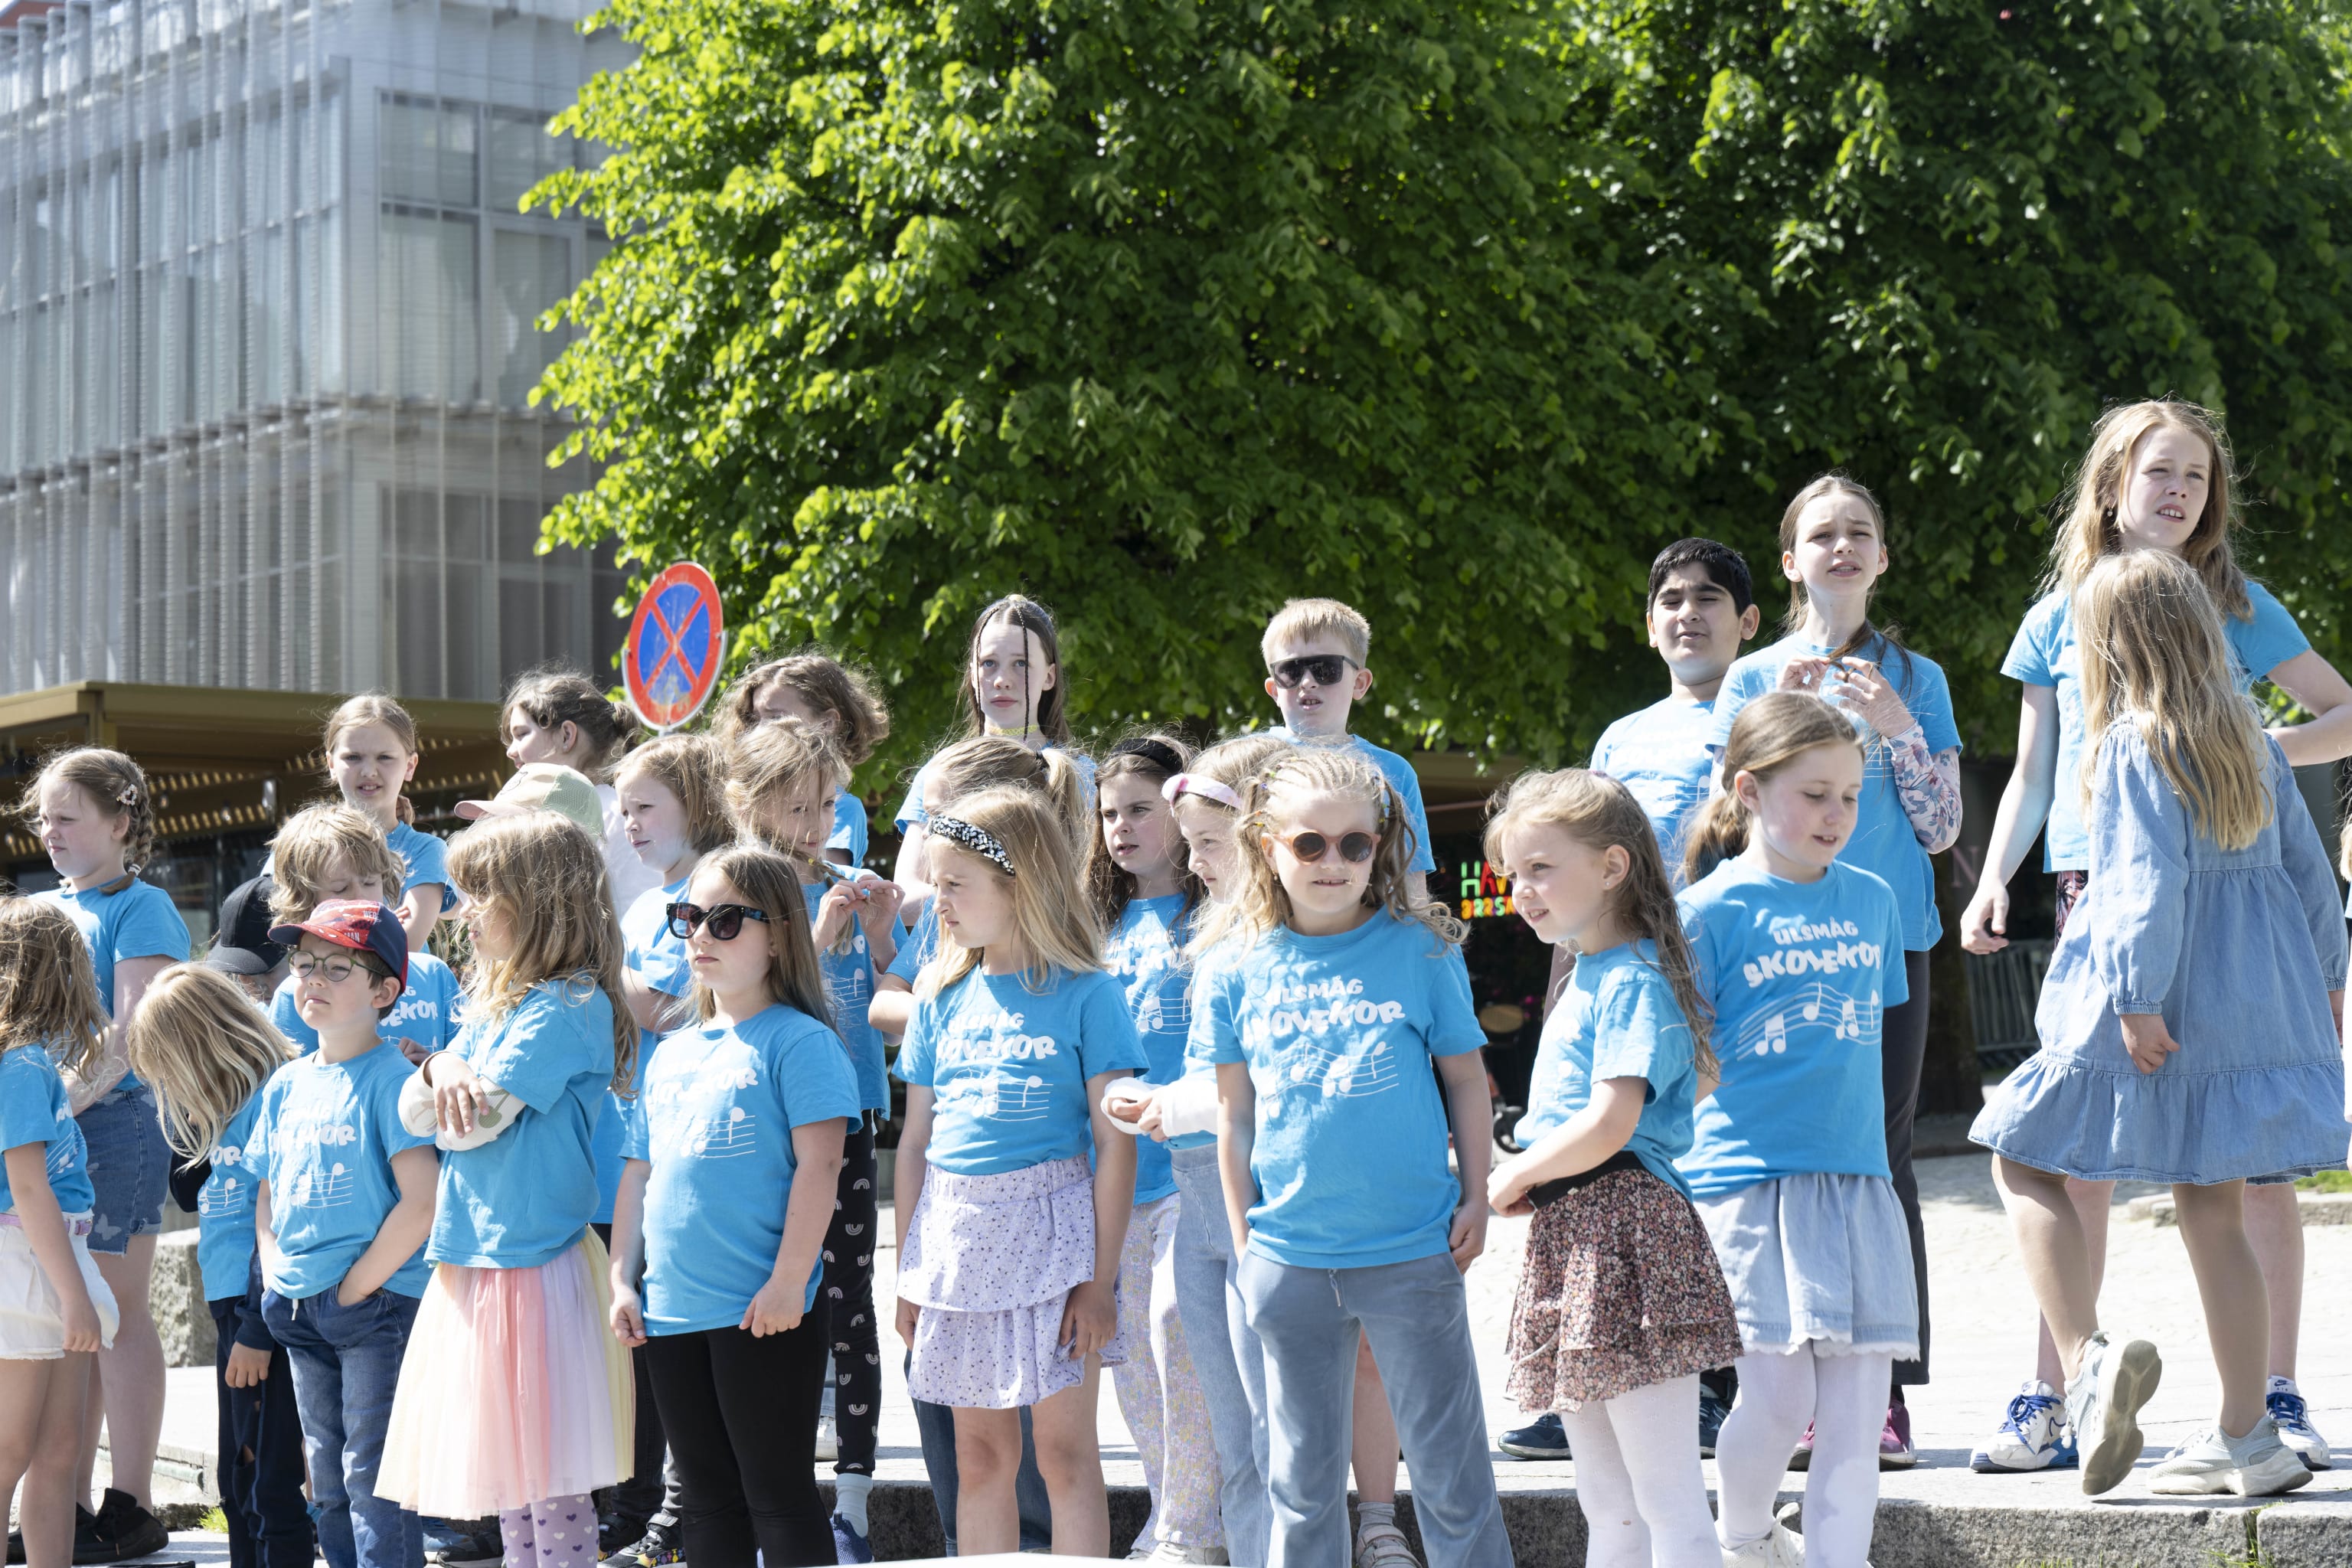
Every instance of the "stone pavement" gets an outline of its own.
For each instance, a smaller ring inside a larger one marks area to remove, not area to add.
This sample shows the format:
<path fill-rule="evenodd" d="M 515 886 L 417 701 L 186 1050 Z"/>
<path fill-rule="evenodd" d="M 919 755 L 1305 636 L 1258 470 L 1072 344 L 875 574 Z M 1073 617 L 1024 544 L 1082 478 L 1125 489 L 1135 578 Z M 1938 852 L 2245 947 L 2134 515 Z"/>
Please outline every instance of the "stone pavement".
<path fill-rule="evenodd" d="M 2259 1509 L 2233 1499 L 2212 1505 L 2152 1498 L 2137 1479 L 2100 1500 L 2083 1499 L 2071 1472 L 2026 1477 L 1977 1476 L 1966 1468 L 1969 1447 L 1987 1434 L 2032 1364 L 2032 1313 L 1983 1153 L 1923 1160 L 1919 1167 L 1929 1242 L 1936 1381 L 1911 1400 L 1921 1467 L 1885 1478 L 1874 1562 L 1880 1568 L 2205 1568 L 2252 1562 L 2252 1530 L 2273 1568 L 2352 1567 L 2352 1467 L 2323 1473 L 2287 1501 Z M 2145 1416 L 2153 1460 L 2211 1414 L 2218 1397 L 2197 1297 L 2177 1231 L 2127 1216 L 2120 1205 L 2152 1189 L 2127 1188 L 2117 1194 L 2105 1305 L 2111 1328 L 2156 1341 L 2168 1360 L 2164 1384 Z M 2321 1429 L 2352 1449 L 2352 1225 L 2310 1227 L 2301 1382 Z M 939 1544 L 897 1348 L 887 1344 L 876 1543 L 886 1554 L 929 1555 Z M 1517 1462 L 1495 1455 L 1519 1561 L 1532 1568 L 1570 1568 L 1582 1560 L 1582 1523 L 1572 1501 L 1574 1464 Z M 1496 1432 L 1523 1419 L 1502 1397 L 1502 1348 L 1526 1221 L 1496 1220 L 1467 1283 L 1490 1428 Z M 198 1496 L 209 1464 L 214 1409 L 209 1369 L 173 1370 L 165 1437 L 165 1468 Z M 1100 1410 L 1106 1468 L 1127 1530 L 1141 1518 L 1141 1467 L 1108 1388 Z M 886 1247 L 877 1258 L 878 1282 L 886 1300 L 896 1256 Z M 1801 1504 L 1802 1475 L 1791 1475 L 1786 1501 Z"/>

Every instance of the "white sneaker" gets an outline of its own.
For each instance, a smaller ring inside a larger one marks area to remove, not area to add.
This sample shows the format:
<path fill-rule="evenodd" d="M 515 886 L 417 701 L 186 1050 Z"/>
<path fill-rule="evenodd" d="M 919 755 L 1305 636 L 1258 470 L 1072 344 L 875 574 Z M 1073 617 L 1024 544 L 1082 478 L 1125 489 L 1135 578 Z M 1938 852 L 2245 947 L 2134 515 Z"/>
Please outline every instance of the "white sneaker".
<path fill-rule="evenodd" d="M 1212 1546 L 1188 1546 L 1175 1542 L 1161 1542 L 1149 1551 L 1143 1550 L 1140 1544 L 1129 1554 L 1129 1559 L 1171 1564 L 1199 1564 L 1218 1568 L 1230 1563 L 1226 1548 Z"/>
<path fill-rule="evenodd" d="M 2059 1461 L 2067 1451 L 2063 1440 L 2066 1435 L 2065 1403 L 2056 1389 L 2039 1380 L 2027 1380 L 2009 1404 L 2000 1428 L 1970 1455 L 1970 1469 L 1981 1473 L 2023 1473 L 2042 1470 Z"/>
<path fill-rule="evenodd" d="M 2243 1438 L 2229 1438 L 2216 1426 L 2202 1430 L 2150 1470 L 2150 1491 L 2161 1496 L 2200 1496 L 2231 1493 L 2248 1498 L 2273 1496 L 2303 1487 L 2311 1479 L 2311 1473 L 2297 1455 L 2282 1442 L 2271 1418 L 2265 1415 Z"/>
<path fill-rule="evenodd" d="M 2273 1375 L 2267 1382 L 2266 1410 L 2277 1431 L 2280 1440 L 2300 1458 L 2308 1469 L 2315 1471 L 2332 1467 L 2332 1454 L 2328 1445 L 2311 1425 L 2305 1402 L 2293 1379 Z"/>
<path fill-rule="evenodd" d="M 1736 1548 L 1724 1548 L 1722 1552 L 1723 1568 L 1804 1568 L 1804 1551 L 1801 1538 L 1776 1521 L 1766 1536 Z"/>
<path fill-rule="evenodd" d="M 1354 1568 L 1423 1568 L 1402 1531 L 1392 1525 L 1376 1525 L 1359 1531 L 1355 1540 L 1353 1552 Z"/>
<path fill-rule="evenodd" d="M 830 1415 L 822 1415 L 817 1428 L 814 1458 L 818 1461 L 833 1461 L 838 1458 L 838 1436 L 834 1418 Z"/>
<path fill-rule="evenodd" d="M 2076 1377 L 2068 1384 L 2065 1413 L 2079 1447 L 2082 1492 L 2095 1497 L 2112 1489 L 2128 1475 L 2146 1441 L 2135 1419 L 2160 1382 L 2162 1362 L 2155 1345 L 2137 1339 L 2115 1348 L 2103 1332 L 2092 1336 Z"/>

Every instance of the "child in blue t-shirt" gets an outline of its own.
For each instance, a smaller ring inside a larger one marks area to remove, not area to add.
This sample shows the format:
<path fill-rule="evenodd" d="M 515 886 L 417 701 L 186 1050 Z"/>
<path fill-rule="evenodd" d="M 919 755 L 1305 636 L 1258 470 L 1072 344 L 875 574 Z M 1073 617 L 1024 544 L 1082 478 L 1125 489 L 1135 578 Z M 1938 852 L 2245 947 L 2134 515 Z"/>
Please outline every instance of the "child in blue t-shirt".
<path fill-rule="evenodd" d="M 173 1194 L 199 1217 L 197 1263 L 206 1303 L 215 1325 L 219 1483 L 234 1568 L 304 1568 L 313 1558 L 313 1531 L 302 1490 L 307 1478 L 291 1359 L 270 1331 L 262 1309 L 262 1283 L 256 1258 L 256 1172 L 247 1163 L 266 1086 L 294 1053 L 234 978 L 210 966 L 189 964 L 168 969 L 151 988 L 129 1035 L 131 1058 L 157 1094 L 168 1139 L 180 1160 L 173 1175 Z"/>
<path fill-rule="evenodd" d="M 1190 975 L 1180 957 L 1202 887 L 1183 865 L 1182 843 L 1163 786 L 1184 771 L 1190 749 L 1170 735 L 1150 735 L 1119 742 L 1104 758 L 1097 770 L 1098 825 L 1087 849 L 1086 882 L 1095 913 L 1108 933 L 1104 966 L 1120 984 L 1150 1065 L 1127 1089 L 1143 1094 L 1182 1077 L 1190 1025 Z M 1179 1552 L 1226 1547 L 1219 1510 L 1219 1479 L 1205 1400 L 1188 1350 L 1175 1272 L 1181 1205 L 1168 1149 L 1157 1141 L 1139 1142 L 1136 1191 L 1120 1270 L 1121 1335 L 1134 1352 L 1113 1373 L 1120 1405 L 1140 1455 L 1153 1506 L 1137 1543 Z"/>
<path fill-rule="evenodd" d="M 1414 1485 L 1415 1510 L 1432 1562 L 1505 1565 L 1511 1561 L 1486 1447 L 1461 1273 L 1484 1248 L 1489 1124 L 1480 1029 L 1455 946 L 1460 926 L 1420 897 L 1404 800 L 1370 762 L 1349 751 L 1316 746 L 1277 758 L 1246 800 L 1238 900 L 1213 910 L 1201 940 L 1218 952 L 1193 987 L 1191 1053 L 1218 1064 L 1222 1171 L 1246 1315 L 1265 1350 L 1275 1560 L 1342 1561 L 1348 1551 L 1349 1411 L 1360 1339 L 1369 1339 L 1387 1387 Z M 1448 1131 L 1461 1165 L 1458 1178 L 1448 1170 Z"/>
<path fill-rule="evenodd" d="M 278 923 L 298 925 L 329 900 L 392 902 L 399 889 L 404 868 L 373 819 L 347 805 L 319 803 L 290 816 L 271 841 L 271 913 Z M 462 1010 L 461 991 L 454 970 L 429 952 L 410 952 L 406 984 L 397 1003 L 378 1022 L 379 1035 L 413 1064 L 445 1047 L 455 1036 Z M 305 1055 L 318 1047 L 318 1035 L 302 1017 L 297 983 L 289 974 L 270 999 L 268 1020 Z"/>
<path fill-rule="evenodd" d="M 814 648 L 764 663 L 745 673 L 719 701 L 711 732 L 725 750 L 757 726 L 782 720 L 798 720 L 826 739 L 850 771 L 865 763 L 890 731 L 889 712 L 869 674 Z M 863 866 L 868 850 L 869 817 L 865 805 L 845 778 L 833 795 L 830 829 L 823 847 L 826 860 L 853 868 Z"/>
<path fill-rule="evenodd" d="M 621 943 L 599 841 L 574 821 L 550 810 L 485 817 L 454 841 L 450 860 L 477 964 L 466 1024 L 450 1048 L 426 1058 L 402 1108 L 409 1129 L 431 1132 L 444 1151 L 436 1213 L 425 1255 L 435 1267 L 384 1442 L 381 1493 L 428 1515 L 462 1520 L 498 1514 L 507 1555 L 564 1552 L 576 1529 L 593 1541 L 595 1511 L 589 1494 L 631 1474 L 632 1382 L 627 1355 L 605 1324 L 605 1248 L 590 1226 L 599 1194 L 591 1142 L 609 1087 L 631 1083 L 637 1032 L 620 1003 Z"/>
<path fill-rule="evenodd" d="M 965 1498 L 958 1549 L 965 1556 L 1012 1551 L 1019 1544 L 1013 1479 L 1022 1453 L 1021 1410 L 1029 1409 L 1058 1553 L 1108 1555 L 1110 1532 L 1095 1429 L 1099 1367 L 1123 1361 L 1115 1287 L 1134 1189 L 1135 1142 L 1114 1132 L 1099 1101 L 1111 1079 L 1147 1067 L 1119 984 L 1100 968 L 1100 931 L 1085 902 L 1070 897 L 1076 879 L 1068 833 L 1034 790 L 1001 786 L 954 801 L 928 818 L 940 947 L 918 980 L 915 1012 L 894 1070 L 907 1084 L 907 1118 L 898 1153 L 898 1331 L 911 1347 L 908 1389 L 916 1398 L 954 1407 L 958 1453 L 988 1452 L 988 1499 Z"/>
<path fill-rule="evenodd" d="M 1671 690 L 1655 704 L 1619 718 L 1604 731 L 1591 755 L 1591 767 L 1623 784 L 1639 802 L 1654 828 L 1667 872 L 1679 887 L 1685 827 L 1710 794 L 1715 701 L 1741 644 L 1756 634 L 1759 615 L 1747 563 L 1738 552 L 1710 540 L 1691 538 L 1671 543 L 1655 557 L 1650 570 L 1645 623 L 1648 640 L 1669 668 Z"/>
<path fill-rule="evenodd" d="M 1713 1248 L 1673 1163 L 1690 1148 L 1694 1102 L 1717 1076 L 1689 951 L 1647 810 L 1622 783 L 1597 773 L 1571 770 L 1519 776 L 1498 803 L 1486 835 L 1486 854 L 1510 875 L 1515 909 L 1542 940 L 1574 945 L 1575 965 L 1547 1018 L 1526 1114 L 1515 1131 L 1521 1152 L 1489 1177 L 1489 1199 L 1496 1214 L 1534 1213 L 1507 1346 L 1511 1396 L 1530 1412 L 1560 1412 L 1596 1560 L 1713 1563 L 1718 1556 L 1695 1431 L 1701 1373 L 1736 1359 L 1741 1342 Z"/>
<path fill-rule="evenodd" d="M 624 1148 L 629 1161 L 614 1232 L 612 1328 L 623 1342 L 646 1351 L 683 1493 L 694 1505 L 684 1520 L 683 1550 L 690 1562 L 816 1563 L 835 1551 L 835 1538 L 812 1471 L 827 1345 L 825 1318 L 816 1310 L 845 1132 L 862 1122 L 857 1084 L 840 1038 L 824 1021 L 828 1004 L 795 871 L 780 853 L 740 845 L 719 852 L 694 872 L 676 921 L 695 959 L 697 1023 L 672 1032 L 645 1071 Z"/>
<path fill-rule="evenodd" d="M 434 1220 L 436 1157 L 428 1140 L 402 1126 L 398 1099 L 414 1071 L 398 1051 L 382 1043 L 377 1026 L 404 989 L 407 952 L 396 911 L 381 902 L 329 900 L 298 926 L 273 926 L 269 938 L 294 950 L 289 959 L 305 1019 L 319 1034 L 320 1048 L 276 1069 L 260 1089 L 242 1162 L 255 1179 L 255 1237 L 263 1284 L 260 1309 L 270 1335 L 287 1350 L 308 1451 L 320 1551 L 333 1568 L 412 1568 L 423 1552 L 420 1520 L 383 1491 L 381 1463 L 394 1390 L 428 1273 L 420 1247 Z"/>
<path fill-rule="evenodd" d="M 60 1069 L 89 1073 L 104 1050 L 109 1023 L 100 1006 L 89 956 L 68 917 L 49 901 L 0 897 L 0 1299 L 13 1305 L 0 1319 L 0 1407 L 16 1413 L 0 1436 L 0 1486 L 11 1496 L 24 1481 L 21 1514 L 27 1555 L 35 1568 L 67 1568 L 74 1540 L 74 1478 L 89 1357 L 112 1342 L 119 1321 L 112 1293 L 89 1256 L 88 1238 L 93 1198 L 83 1137 L 71 1113 Z"/>
<path fill-rule="evenodd" d="M 1902 920 L 1907 1002 L 1890 1005 L 1884 1021 L 1882 1096 L 1887 1162 L 1906 1218 L 1919 1314 L 1919 1353 L 1895 1365 L 1885 1420 L 1890 1465 L 1915 1462 L 1902 1387 L 1927 1382 L 1928 1308 L 1925 1236 L 1912 1163 L 1913 1129 L 1925 1053 L 1928 1011 L 1928 953 L 1943 930 L 1934 900 L 1931 857 L 1957 841 L 1961 820 L 1958 765 L 1960 744 L 1945 676 L 1938 666 L 1895 643 L 1868 620 L 1869 599 L 1889 564 L 1884 513 L 1865 488 L 1842 475 L 1830 473 L 1797 492 L 1780 523 L 1783 571 L 1792 584 L 1788 637 L 1734 663 L 1717 699 L 1713 746 L 1720 752 L 1740 711 L 1753 700 L 1774 689 L 1808 692 L 1829 700 L 1863 731 L 1865 766 L 1857 819 L 1842 859 L 1887 883 Z"/>
<path fill-rule="evenodd" d="M 424 952 L 436 923 L 457 900 L 448 879 L 446 843 L 402 818 L 403 787 L 415 777 L 422 750 L 415 719 L 392 696 L 370 691 L 345 700 L 328 719 L 322 739 L 328 775 L 343 803 L 374 821 L 404 868 L 397 892 L 389 901 L 399 910 L 412 956 Z"/>
<path fill-rule="evenodd" d="M 1678 1162 L 1724 1270 L 1740 1330 L 1739 1400 L 1717 1436 L 1720 1535 L 1727 1561 L 1863 1563 L 1872 1533 L 1889 1375 L 1896 1358 L 1916 1354 L 1918 1310 L 1904 1215 L 1889 1177 L 1881 1085 L 1882 1022 L 1907 995 L 1900 910 L 1885 881 L 1841 858 L 1865 794 L 1864 746 L 1847 718 L 1819 698 L 1783 690 L 1746 704 L 1724 748 L 1725 788 L 1692 827 L 1687 858 L 1694 880 L 1680 900 L 1722 1078 L 1718 1089 L 1696 1108 L 1691 1151 Z M 1810 1423 L 1812 1433 L 1801 1548 L 1770 1512 L 1791 1452 Z"/>

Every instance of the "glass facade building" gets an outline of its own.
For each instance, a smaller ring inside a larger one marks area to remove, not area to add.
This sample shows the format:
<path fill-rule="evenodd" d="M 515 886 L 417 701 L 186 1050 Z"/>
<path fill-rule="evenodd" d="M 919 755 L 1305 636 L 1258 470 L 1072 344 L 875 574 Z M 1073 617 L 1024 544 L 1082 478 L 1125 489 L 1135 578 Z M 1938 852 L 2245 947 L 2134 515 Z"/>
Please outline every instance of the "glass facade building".
<path fill-rule="evenodd" d="M 624 40 L 578 30 L 589 0 L 0 0 L 0 574 L 5 582 L 0 693 L 95 680 L 312 692 L 384 688 L 410 699 L 493 699 L 512 673 L 554 657 L 602 672 L 625 628 L 611 612 L 621 577 L 582 550 L 535 552 L 540 521 L 557 497 L 589 482 L 586 464 L 547 465 L 569 425 L 526 396 L 564 341 L 534 323 L 598 259 L 605 242 L 590 224 L 519 214 L 518 198 L 549 170 L 592 154 L 544 128 L 592 73 L 626 63 Z"/>

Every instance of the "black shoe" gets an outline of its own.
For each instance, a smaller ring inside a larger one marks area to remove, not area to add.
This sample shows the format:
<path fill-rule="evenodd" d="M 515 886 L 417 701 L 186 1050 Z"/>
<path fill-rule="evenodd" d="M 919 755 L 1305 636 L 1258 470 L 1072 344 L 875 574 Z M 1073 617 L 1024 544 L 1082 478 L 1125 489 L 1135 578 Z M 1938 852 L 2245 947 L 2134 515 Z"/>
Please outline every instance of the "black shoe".
<path fill-rule="evenodd" d="M 78 1517 L 73 1562 L 78 1565 L 121 1562 L 159 1552 L 169 1544 L 169 1533 L 153 1514 L 139 1505 L 129 1494 L 109 1487 L 104 1492 L 99 1512 L 94 1517 L 84 1514 Z"/>
<path fill-rule="evenodd" d="M 599 1559 L 614 1557 L 624 1547 L 636 1543 L 646 1531 L 647 1521 L 641 1519 L 633 1519 L 618 1514 L 608 1513 L 599 1518 Z"/>
<path fill-rule="evenodd" d="M 611 1554 L 613 1562 L 629 1568 L 662 1568 L 682 1563 L 684 1555 L 677 1532 L 669 1526 L 649 1522 L 640 1538 Z"/>
<path fill-rule="evenodd" d="M 1559 1415 L 1547 1412 L 1528 1426 L 1502 1433 L 1497 1445 L 1503 1452 L 1517 1458 L 1537 1460 L 1563 1460 L 1570 1458 L 1570 1447 Z"/>
<path fill-rule="evenodd" d="M 1719 1431 L 1732 1407 L 1702 1384 L 1699 1397 L 1699 1452 L 1703 1458 L 1714 1458 Z"/>
<path fill-rule="evenodd" d="M 425 1557 L 428 1562 L 446 1565 L 499 1562 L 503 1556 L 502 1535 L 496 1517 L 475 1521 L 442 1521 L 426 1532 Z"/>

